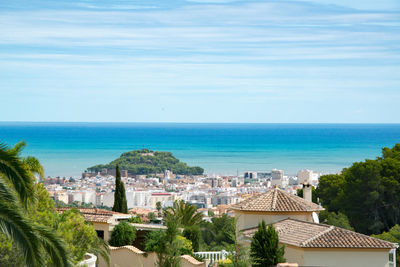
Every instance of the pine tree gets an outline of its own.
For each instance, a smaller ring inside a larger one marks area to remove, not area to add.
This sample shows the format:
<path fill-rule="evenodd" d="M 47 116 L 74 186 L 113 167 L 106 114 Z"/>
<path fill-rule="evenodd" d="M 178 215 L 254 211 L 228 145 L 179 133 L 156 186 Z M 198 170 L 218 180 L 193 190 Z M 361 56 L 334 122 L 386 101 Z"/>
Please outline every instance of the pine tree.
<path fill-rule="evenodd" d="M 259 267 L 269 267 L 277 265 L 277 264 L 285 261 L 284 257 L 284 246 L 279 246 L 279 238 L 277 233 L 272 225 L 267 228 L 264 220 L 258 225 L 258 231 L 254 235 L 251 244 L 250 256 L 252 261 L 252 266 Z"/>
<path fill-rule="evenodd" d="M 121 176 L 118 164 L 116 167 L 116 176 L 115 185 L 114 200 L 114 204 L 112 210 L 118 212 L 124 213 L 128 213 L 126 196 L 123 182 L 121 180 Z"/>

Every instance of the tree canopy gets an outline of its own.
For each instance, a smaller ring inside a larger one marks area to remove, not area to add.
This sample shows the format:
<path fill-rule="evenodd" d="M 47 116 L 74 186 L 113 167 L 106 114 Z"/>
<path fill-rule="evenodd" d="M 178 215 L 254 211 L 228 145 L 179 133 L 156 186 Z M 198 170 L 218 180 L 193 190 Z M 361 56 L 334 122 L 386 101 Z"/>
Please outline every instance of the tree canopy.
<path fill-rule="evenodd" d="M 356 162 L 350 167 L 343 170 L 341 174 L 321 176 L 319 185 L 317 189 L 317 194 L 321 201 L 323 206 L 331 212 L 341 212 L 347 216 L 352 227 L 358 232 L 366 234 L 378 234 L 383 231 L 387 231 L 395 225 L 400 223 L 400 144 L 396 144 L 393 148 L 384 148 L 382 151 L 382 156 L 372 160 L 368 159 L 362 162 Z"/>
<path fill-rule="evenodd" d="M 136 228 L 129 223 L 127 222 L 120 222 L 119 224 L 115 226 L 112 232 L 110 242 L 109 240 L 110 245 L 114 246 L 118 246 L 132 245 L 136 237 Z"/>
<path fill-rule="evenodd" d="M 200 175 L 204 173 L 204 169 L 200 167 L 191 167 L 175 158 L 171 152 L 163 152 L 153 151 L 146 149 L 137 150 L 124 153 L 117 159 L 113 161 L 108 164 L 101 164 L 93 166 L 88 168 L 88 171 L 94 172 L 98 172 L 105 168 L 106 169 L 110 170 L 114 169 L 117 164 L 119 165 L 121 169 L 126 170 L 131 174 L 136 175 L 140 175 L 162 173 L 166 170 L 169 170 L 176 174 L 185 175 Z"/>
<path fill-rule="evenodd" d="M 232 250 L 235 243 L 235 218 L 231 217 L 224 213 L 221 217 L 213 217 L 210 222 L 206 221 L 202 221 L 201 226 L 202 241 L 201 245 L 202 249 L 207 250 L 215 251 L 224 249 L 227 250 Z"/>

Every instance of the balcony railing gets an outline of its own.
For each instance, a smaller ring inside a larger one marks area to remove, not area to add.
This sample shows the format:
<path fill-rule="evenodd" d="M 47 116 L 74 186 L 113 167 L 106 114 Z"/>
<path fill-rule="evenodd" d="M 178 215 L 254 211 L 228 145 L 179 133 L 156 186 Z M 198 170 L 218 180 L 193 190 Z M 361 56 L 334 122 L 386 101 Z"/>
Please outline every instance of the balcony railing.
<path fill-rule="evenodd" d="M 195 255 L 204 259 L 210 260 L 210 263 L 216 262 L 220 260 L 224 260 L 228 258 L 229 252 L 228 252 L 224 250 L 220 251 L 214 251 L 200 252 L 196 252 L 194 253 Z"/>

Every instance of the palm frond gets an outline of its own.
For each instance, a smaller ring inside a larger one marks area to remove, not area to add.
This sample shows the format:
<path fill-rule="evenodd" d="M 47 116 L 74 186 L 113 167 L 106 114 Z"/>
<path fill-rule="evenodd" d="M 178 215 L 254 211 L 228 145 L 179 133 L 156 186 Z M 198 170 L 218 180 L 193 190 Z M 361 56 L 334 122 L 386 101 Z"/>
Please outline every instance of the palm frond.
<path fill-rule="evenodd" d="M 27 143 L 23 140 L 19 142 L 14 145 L 15 146 L 9 149 L 9 150 L 14 153 L 15 153 L 16 156 L 20 156 L 20 155 L 22 151 L 27 145 Z"/>
<path fill-rule="evenodd" d="M 5 182 L 4 180 L 0 178 L 0 200 L 6 203 L 17 203 L 17 198 L 15 195 L 15 194 Z"/>
<path fill-rule="evenodd" d="M 100 238 L 98 238 L 98 243 L 96 247 L 94 245 L 91 249 L 90 248 L 88 252 L 93 254 L 97 256 L 101 256 L 107 264 L 109 267 L 110 265 L 110 255 L 109 257 L 110 252 L 109 247 L 106 241 Z"/>
<path fill-rule="evenodd" d="M 10 151 L 6 144 L 0 143 L 0 173 L 5 175 L 0 177 L 6 177 L 12 184 L 14 188 L 22 202 L 26 205 L 29 197 L 32 193 L 33 189 L 32 188 L 33 181 L 29 173 L 25 168 L 23 163 L 14 152 Z"/>
<path fill-rule="evenodd" d="M 42 266 L 43 262 L 43 258 L 41 253 L 39 253 L 39 248 L 41 247 L 41 243 L 33 227 L 33 224 L 29 220 L 25 219 L 21 209 L 17 206 L 11 203 L 7 203 L 3 201 L 0 201 L 0 232 L 4 233 L 8 237 L 19 247 L 25 259 L 27 267 L 31 267 Z"/>
<path fill-rule="evenodd" d="M 52 266 L 64 267 L 68 267 L 72 266 L 71 262 L 67 258 L 68 252 L 65 244 L 63 240 L 52 229 L 45 226 L 39 225 L 35 225 L 34 228 L 39 234 L 39 238 L 44 249 L 50 257 L 52 261 Z"/>
<path fill-rule="evenodd" d="M 26 165 L 30 172 L 36 174 L 43 180 L 45 176 L 44 173 L 44 169 L 40 162 L 37 158 L 31 156 L 27 156 L 22 159 L 23 163 Z"/>

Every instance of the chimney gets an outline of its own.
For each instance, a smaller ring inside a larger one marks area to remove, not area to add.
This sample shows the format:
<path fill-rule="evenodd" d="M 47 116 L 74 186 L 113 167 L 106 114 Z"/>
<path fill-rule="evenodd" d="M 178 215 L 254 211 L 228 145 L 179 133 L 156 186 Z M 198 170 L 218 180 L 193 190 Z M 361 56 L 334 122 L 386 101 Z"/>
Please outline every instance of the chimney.
<path fill-rule="evenodd" d="M 312 185 L 310 184 L 304 184 L 303 187 L 303 198 L 308 201 L 311 202 L 312 202 Z"/>

